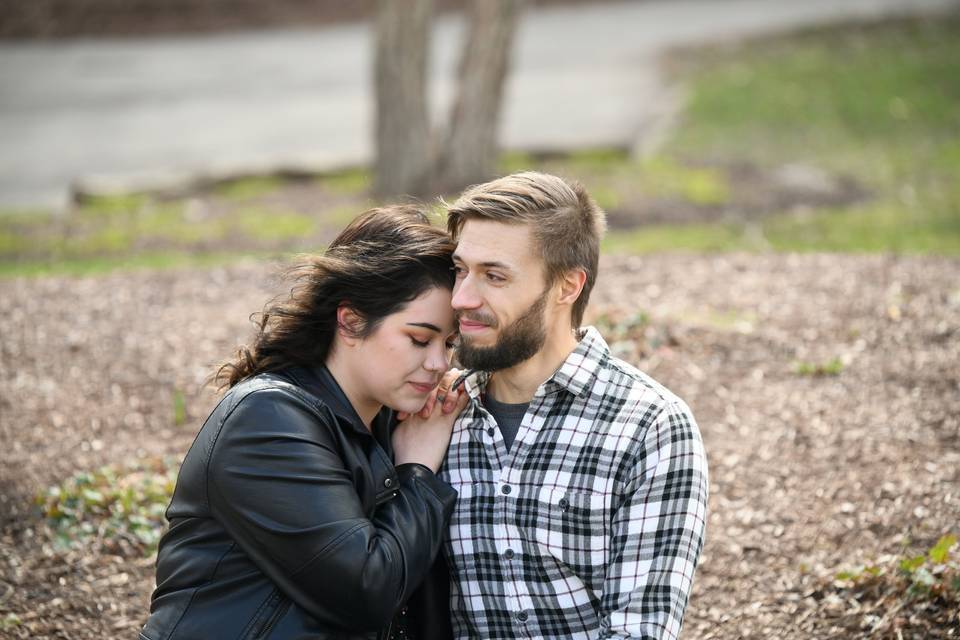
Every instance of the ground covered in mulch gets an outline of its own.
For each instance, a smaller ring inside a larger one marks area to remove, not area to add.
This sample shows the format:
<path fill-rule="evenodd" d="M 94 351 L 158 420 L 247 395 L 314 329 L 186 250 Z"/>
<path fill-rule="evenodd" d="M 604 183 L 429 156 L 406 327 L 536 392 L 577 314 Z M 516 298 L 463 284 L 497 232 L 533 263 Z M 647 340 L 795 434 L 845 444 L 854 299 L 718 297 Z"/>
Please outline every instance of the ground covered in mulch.
<path fill-rule="evenodd" d="M 960 265 L 957 259 L 821 255 L 654 256 L 605 258 L 590 315 L 617 351 L 687 399 L 701 425 L 712 469 L 708 537 L 685 625 L 684 638 L 960 638 L 956 599 L 908 599 L 871 577 L 854 587 L 834 579 L 839 571 L 874 565 L 893 577 L 898 559 L 929 549 L 944 533 L 960 533 Z M 93 532 L 71 549 L 60 545 L 33 498 L 81 471 L 182 456 L 217 395 L 202 384 L 214 365 L 250 336 L 249 314 L 282 289 L 274 264 L 252 262 L 217 268 L 119 273 L 90 277 L 0 280 L 0 487 L 0 637 L 96 639 L 132 636 L 146 616 L 153 579 L 152 557 L 141 554 L 135 540 L 118 543 Z"/>

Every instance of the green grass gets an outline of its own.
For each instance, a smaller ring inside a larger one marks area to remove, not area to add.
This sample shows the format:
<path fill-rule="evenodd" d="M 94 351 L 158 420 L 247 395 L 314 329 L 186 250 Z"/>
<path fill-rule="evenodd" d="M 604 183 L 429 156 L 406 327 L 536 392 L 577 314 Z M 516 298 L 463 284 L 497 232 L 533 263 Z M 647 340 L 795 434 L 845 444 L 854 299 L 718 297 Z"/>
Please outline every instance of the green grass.
<path fill-rule="evenodd" d="M 746 227 L 739 225 L 689 224 L 687 225 L 654 225 L 630 231 L 609 232 L 605 238 L 601 248 L 603 252 L 645 254 L 668 250 L 677 250 L 687 252 L 714 252 L 736 250 L 758 250 L 764 247 L 751 237 Z"/>
<path fill-rule="evenodd" d="M 223 197 L 232 200 L 248 200 L 273 193 L 283 186 L 285 180 L 276 176 L 253 176 L 226 181 L 219 184 L 214 188 L 214 192 Z"/>
<path fill-rule="evenodd" d="M 538 159 L 526 154 L 509 154 L 501 164 L 501 170 L 518 170 L 532 165 L 583 181 L 599 204 L 613 214 L 630 207 L 633 196 L 704 210 L 736 205 L 735 189 L 749 186 L 731 184 L 721 168 L 745 164 L 768 169 L 796 162 L 855 179 L 870 195 L 854 204 L 825 206 L 794 211 L 765 211 L 757 220 L 644 226 L 630 230 L 610 230 L 602 248 L 613 253 L 756 251 L 810 252 L 816 251 L 959 255 L 960 247 L 960 15 L 934 21 L 906 20 L 859 26 L 847 25 L 756 41 L 735 47 L 707 49 L 686 53 L 677 73 L 688 84 L 691 98 L 672 139 L 657 156 L 636 163 L 623 151 L 597 149 L 576 153 L 562 159 Z"/>
<path fill-rule="evenodd" d="M 324 188 L 334 193 L 342 195 L 361 195 L 366 193 L 369 189 L 372 183 L 372 176 L 369 170 L 365 168 L 354 168 L 328 174 L 318 177 L 317 182 Z"/>
<path fill-rule="evenodd" d="M 232 223 L 237 225 L 240 231 L 251 238 L 270 241 L 291 240 L 308 236 L 314 232 L 317 222 L 311 217 L 300 213 L 285 211 L 272 211 L 263 207 L 246 207 L 237 211 L 234 215 L 235 219 Z"/>
<path fill-rule="evenodd" d="M 85 197 L 81 202 L 79 208 L 79 214 L 83 216 L 108 218 L 127 214 L 139 210 L 146 204 L 148 197 L 143 194 L 134 193 L 132 194 L 102 195 Z"/>
<path fill-rule="evenodd" d="M 770 161 L 800 158 L 829 163 L 836 168 L 864 170 L 869 173 L 890 163 L 903 166 L 903 154 L 914 155 L 937 143 L 938 134 L 950 134 L 954 143 L 960 118 L 957 108 L 960 97 L 960 18 L 930 22 L 916 21 L 860 27 L 844 27 L 758 43 L 704 65 L 694 76 L 693 95 L 684 124 L 679 128 L 674 150 Z M 865 168 L 860 161 L 866 157 L 873 161 Z"/>
<path fill-rule="evenodd" d="M 858 207 L 822 211 L 810 216 L 785 215 L 772 218 L 763 223 L 764 236 L 773 249 L 783 251 L 889 252 L 903 254 L 960 255 L 960 209 L 953 215 L 939 213 L 934 210 L 915 211 L 885 199 L 877 202 Z"/>
<path fill-rule="evenodd" d="M 112 256 L 104 256 L 57 258 L 45 261 L 33 260 L 18 262 L 0 262 L 0 277 L 32 277 L 54 275 L 81 276 L 96 275 L 118 270 L 169 269 L 198 267 L 219 266 L 249 259 L 264 259 L 287 256 L 287 253 L 267 252 L 207 252 L 199 253 L 183 251 L 160 251 Z"/>
<path fill-rule="evenodd" d="M 875 192 L 872 202 L 797 214 L 776 213 L 755 226 L 733 225 L 664 226 L 611 235 L 606 244 L 611 251 L 636 252 L 670 249 L 703 251 L 744 250 L 875 252 L 960 254 L 960 106 L 960 16 L 933 22 L 913 21 L 833 29 L 751 44 L 732 52 L 699 54 L 690 73 L 691 102 L 673 140 L 655 164 L 680 158 L 748 161 L 764 165 L 801 162 L 853 176 Z M 698 193 L 686 193 L 688 201 L 723 201 L 723 185 L 704 176 Z"/>
<path fill-rule="evenodd" d="M 730 188 L 725 178 L 717 169 L 689 166 L 678 162 L 674 159 L 667 156 L 659 156 L 640 163 L 636 170 L 644 192 L 656 196 L 681 199 L 696 205 L 722 205 L 730 200 Z"/>

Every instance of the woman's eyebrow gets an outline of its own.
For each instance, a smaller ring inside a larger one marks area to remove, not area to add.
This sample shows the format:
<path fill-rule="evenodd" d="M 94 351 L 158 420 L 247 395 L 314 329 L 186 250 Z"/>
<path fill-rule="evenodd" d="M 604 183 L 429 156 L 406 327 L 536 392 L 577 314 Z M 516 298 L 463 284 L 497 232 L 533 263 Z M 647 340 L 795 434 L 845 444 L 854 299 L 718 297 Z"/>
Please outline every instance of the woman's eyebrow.
<path fill-rule="evenodd" d="M 441 329 L 435 325 L 430 323 L 422 322 L 424 323 L 416 322 L 407 323 L 408 326 L 412 326 L 424 328 L 431 330 L 435 332 L 440 333 Z"/>

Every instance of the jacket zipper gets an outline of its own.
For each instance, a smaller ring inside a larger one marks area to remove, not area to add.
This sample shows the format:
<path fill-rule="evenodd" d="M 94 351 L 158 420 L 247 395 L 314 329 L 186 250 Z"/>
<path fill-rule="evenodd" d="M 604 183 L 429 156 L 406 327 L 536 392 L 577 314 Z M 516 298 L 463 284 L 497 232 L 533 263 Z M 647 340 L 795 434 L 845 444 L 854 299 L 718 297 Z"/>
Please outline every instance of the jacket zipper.
<path fill-rule="evenodd" d="M 291 600 L 284 598 L 284 601 L 280 603 L 270 617 L 263 626 L 257 636 L 257 638 L 267 639 L 273 628 L 288 610 L 291 604 Z"/>

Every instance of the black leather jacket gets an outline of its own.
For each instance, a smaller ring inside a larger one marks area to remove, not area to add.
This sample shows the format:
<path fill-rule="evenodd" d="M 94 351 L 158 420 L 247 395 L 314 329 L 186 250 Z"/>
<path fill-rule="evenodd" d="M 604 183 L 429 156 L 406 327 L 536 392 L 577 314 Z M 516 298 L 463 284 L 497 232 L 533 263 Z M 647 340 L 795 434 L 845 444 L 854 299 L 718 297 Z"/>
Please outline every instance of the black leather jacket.
<path fill-rule="evenodd" d="M 150 614 L 140 640 L 366 638 L 406 637 L 394 625 L 407 615 L 394 617 L 429 571 L 440 545 L 457 494 L 428 468 L 415 464 L 393 465 L 390 442 L 391 412 L 384 408 L 368 432 L 325 366 L 310 370 L 298 368 L 253 377 L 233 387 L 208 417 L 184 460 L 167 516 L 171 527 L 161 540 L 157 561 L 157 587 L 153 594 Z"/>

